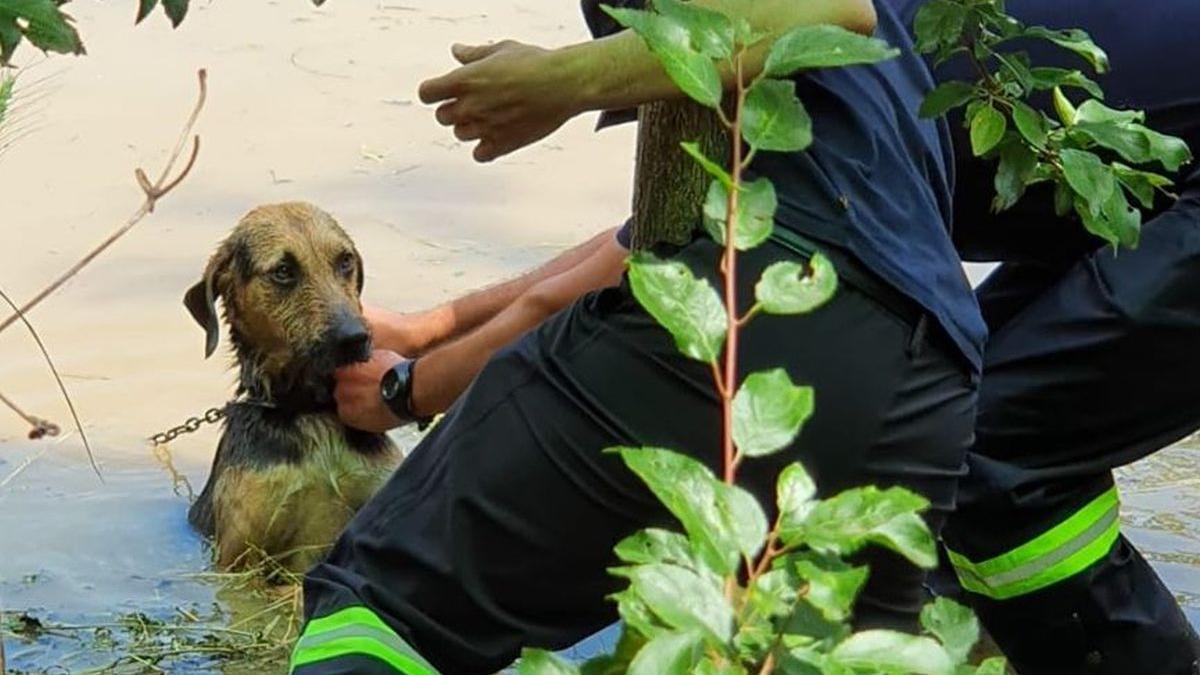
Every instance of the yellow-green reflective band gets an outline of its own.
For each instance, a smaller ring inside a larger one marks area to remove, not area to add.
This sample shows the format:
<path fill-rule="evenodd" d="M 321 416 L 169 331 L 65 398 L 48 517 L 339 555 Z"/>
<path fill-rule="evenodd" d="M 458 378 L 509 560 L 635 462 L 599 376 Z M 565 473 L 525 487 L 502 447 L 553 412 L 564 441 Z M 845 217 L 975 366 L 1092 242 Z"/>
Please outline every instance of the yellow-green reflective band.
<path fill-rule="evenodd" d="M 1119 536 L 1119 500 L 1115 486 L 1094 499 L 1062 523 L 1011 551 L 979 563 L 972 562 L 963 555 L 946 549 L 962 586 L 969 591 L 999 600 L 1020 596 L 1052 585 L 1081 572 L 1106 555 Z"/>
<path fill-rule="evenodd" d="M 377 616 L 367 608 L 355 606 L 344 609 L 327 616 L 312 620 L 307 625 L 293 652 L 290 672 L 304 665 L 346 656 L 369 656 L 384 662 L 403 675 L 438 675 L 437 671 Z"/>

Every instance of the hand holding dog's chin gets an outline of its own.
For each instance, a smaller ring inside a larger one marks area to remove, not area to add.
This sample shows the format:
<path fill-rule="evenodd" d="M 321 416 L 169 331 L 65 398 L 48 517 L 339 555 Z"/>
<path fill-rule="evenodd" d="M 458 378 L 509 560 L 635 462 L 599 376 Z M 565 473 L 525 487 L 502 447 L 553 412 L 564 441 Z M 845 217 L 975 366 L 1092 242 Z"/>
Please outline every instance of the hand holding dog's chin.
<path fill-rule="evenodd" d="M 369 361 L 339 368 L 335 373 L 335 387 L 334 394 L 337 405 L 337 413 L 342 422 L 350 427 L 370 432 L 383 432 L 401 425 L 401 421 L 388 408 L 382 398 L 380 384 L 384 373 L 404 360 L 398 353 L 385 350 L 375 350 Z"/>

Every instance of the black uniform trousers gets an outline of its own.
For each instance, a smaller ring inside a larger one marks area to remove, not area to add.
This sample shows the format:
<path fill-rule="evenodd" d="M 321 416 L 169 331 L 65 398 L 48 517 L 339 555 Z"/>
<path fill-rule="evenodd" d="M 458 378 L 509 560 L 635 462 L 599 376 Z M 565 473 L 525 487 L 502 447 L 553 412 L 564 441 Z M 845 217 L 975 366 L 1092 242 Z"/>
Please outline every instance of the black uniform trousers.
<path fill-rule="evenodd" d="M 644 312 L 625 286 L 590 294 L 495 356 L 453 408 L 350 524 L 326 560 L 307 575 L 304 591 L 308 623 L 293 656 L 293 672 L 303 675 L 342 673 L 493 673 L 510 663 L 524 646 L 562 649 L 617 620 L 615 605 L 605 597 L 625 585 L 605 571 L 616 562 L 611 548 L 622 538 L 645 526 L 679 527 L 617 456 L 602 451 L 618 445 L 651 445 L 684 451 L 717 469 L 720 455 L 720 413 L 708 366 L 679 355 L 669 335 Z M 741 373 L 782 366 L 796 382 L 815 386 L 816 412 L 794 444 L 775 456 L 744 462 L 739 480 L 766 505 L 774 505 L 776 476 L 789 462 L 803 461 L 825 495 L 867 483 L 908 486 L 931 499 L 930 522 L 936 528 L 951 509 L 973 431 L 977 377 L 944 335 L 922 318 L 923 314 L 843 256 L 832 256 L 843 281 L 832 303 L 807 316 L 759 316 L 742 332 Z M 891 553 L 868 550 L 871 578 L 858 607 L 861 625 L 911 626 L 922 601 L 924 573 Z M 772 261 L 803 258 L 803 241 L 773 241 L 740 257 L 739 291 L 748 309 L 759 274 Z M 700 274 L 714 279 L 719 249 L 709 240 L 698 240 L 677 254 Z"/>
<path fill-rule="evenodd" d="M 1058 267 L 1004 264 L 977 291 L 991 333 L 980 391 L 977 442 L 968 456 L 969 474 L 961 485 L 959 508 L 945 528 L 944 541 L 960 583 L 989 631 L 1022 675 L 1086 673 L 1196 673 L 1200 642 L 1170 593 L 1118 528 L 1119 498 L 1110 472 L 1200 429 L 1200 183 L 1194 179 L 1180 201 L 1144 226 L 1140 247 L 1131 251 L 1099 250 L 1077 262 Z"/>

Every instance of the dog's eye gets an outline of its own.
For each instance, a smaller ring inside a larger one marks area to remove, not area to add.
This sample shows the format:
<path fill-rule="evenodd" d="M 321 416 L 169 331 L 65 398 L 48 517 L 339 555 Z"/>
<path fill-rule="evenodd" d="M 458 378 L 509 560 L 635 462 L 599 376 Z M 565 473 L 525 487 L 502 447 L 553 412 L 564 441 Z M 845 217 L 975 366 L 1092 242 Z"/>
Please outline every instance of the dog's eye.
<path fill-rule="evenodd" d="M 269 273 L 271 280 L 279 285 L 286 286 L 292 285 L 296 280 L 296 273 L 294 267 L 287 263 L 281 263 L 272 269 Z"/>
<path fill-rule="evenodd" d="M 354 255 L 349 253 L 345 253 L 338 258 L 336 267 L 338 274 L 346 278 L 350 278 L 354 273 L 356 266 L 356 259 Z"/>

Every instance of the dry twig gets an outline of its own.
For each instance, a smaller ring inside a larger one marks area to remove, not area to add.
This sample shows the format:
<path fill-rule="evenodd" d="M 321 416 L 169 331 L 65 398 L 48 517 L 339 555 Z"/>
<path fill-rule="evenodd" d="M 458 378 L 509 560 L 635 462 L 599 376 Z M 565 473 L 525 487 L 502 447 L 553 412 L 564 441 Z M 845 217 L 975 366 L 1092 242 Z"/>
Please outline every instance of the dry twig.
<path fill-rule="evenodd" d="M 0 298 L 16 312 L 19 319 L 25 326 L 33 338 L 52 374 L 67 405 L 76 428 L 80 435 L 90 463 L 97 476 L 103 481 L 103 476 L 95 460 L 90 444 L 84 431 L 73 402 L 49 353 L 36 330 L 16 305 L 3 290 L 0 290 Z"/>
<path fill-rule="evenodd" d="M 192 130 L 205 103 L 207 93 L 206 70 L 200 69 L 197 74 L 199 86 L 198 98 L 173 150 L 157 181 L 151 184 L 143 168 L 135 169 L 135 177 L 145 196 L 143 203 L 126 222 L 85 255 L 81 259 L 23 305 L 18 307 L 4 296 L 15 312 L 0 323 L 0 333 L 19 320 L 25 323 L 41 347 L 41 342 L 25 317 L 27 313 L 56 291 L 153 211 L 158 201 L 170 192 L 184 180 L 194 166 L 200 147 L 199 135 L 192 135 Z M 46 434 L 52 426 L 39 418 L 24 413 L 21 408 L 1 394 L 0 399 L 34 427 L 34 434 L 40 429 Z M 54 374 L 83 438 L 93 467 L 99 473 L 89 446 L 76 417 L 74 407 L 56 370 Z M 175 177 L 170 178 L 175 166 L 188 142 L 191 135 L 191 152 L 183 168 Z M 44 356 L 49 363 L 49 354 L 43 349 Z"/>
<path fill-rule="evenodd" d="M 139 168 L 135 171 L 135 176 L 145 195 L 143 203 L 127 221 L 80 260 L 22 306 L 12 315 L 0 323 L 0 333 L 17 321 L 22 314 L 26 314 L 59 288 L 123 236 L 147 215 L 152 213 L 158 200 L 170 192 L 188 175 L 195 163 L 200 147 L 199 136 L 192 136 L 192 151 L 183 169 L 174 179 L 168 179 L 186 144 L 192 129 L 204 105 L 207 93 L 206 71 L 202 68 L 198 71 L 199 93 L 198 99 L 174 149 L 157 181 L 151 185 L 143 169 Z"/>

